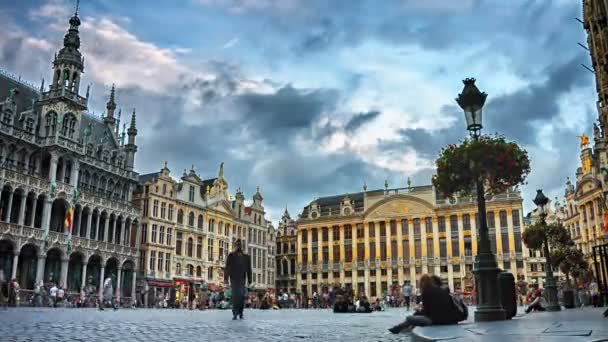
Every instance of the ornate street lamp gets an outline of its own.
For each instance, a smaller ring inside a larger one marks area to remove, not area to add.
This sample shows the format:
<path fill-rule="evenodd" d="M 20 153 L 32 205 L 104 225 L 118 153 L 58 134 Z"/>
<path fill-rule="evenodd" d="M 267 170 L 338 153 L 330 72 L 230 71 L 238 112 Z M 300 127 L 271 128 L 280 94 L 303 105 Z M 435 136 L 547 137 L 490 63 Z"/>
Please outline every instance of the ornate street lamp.
<path fill-rule="evenodd" d="M 545 298 L 547 302 L 547 311 L 560 311 L 561 309 L 558 300 L 557 289 L 550 261 L 550 253 L 548 239 L 546 229 L 547 206 L 549 199 L 543 194 L 542 190 L 539 189 L 533 201 L 537 208 L 539 215 L 541 224 L 545 231 L 544 244 L 545 266 L 546 278 L 544 286 L 545 290 Z"/>
<path fill-rule="evenodd" d="M 478 252 L 475 259 L 474 272 L 476 279 L 477 296 L 478 300 L 477 309 L 475 312 L 475 321 L 489 321 L 502 320 L 506 319 L 506 313 L 501 304 L 499 290 L 498 275 L 501 271 L 498 267 L 495 256 L 491 249 L 487 224 L 485 198 L 482 174 L 477 176 L 477 181 L 476 185 L 478 209 L 479 225 L 478 229 L 479 233 Z M 486 92 L 480 92 L 476 86 L 474 78 L 468 78 L 463 81 L 464 86 L 463 90 L 455 100 L 464 111 L 467 127 L 473 139 L 478 141 L 482 125 L 482 109 L 485 103 L 487 96 Z"/>

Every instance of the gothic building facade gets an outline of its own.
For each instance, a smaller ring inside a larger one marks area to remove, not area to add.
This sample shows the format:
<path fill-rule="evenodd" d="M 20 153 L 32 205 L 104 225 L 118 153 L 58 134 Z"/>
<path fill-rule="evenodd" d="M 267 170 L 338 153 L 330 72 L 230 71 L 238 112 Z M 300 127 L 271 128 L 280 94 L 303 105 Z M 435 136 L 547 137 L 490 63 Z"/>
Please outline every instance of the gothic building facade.
<path fill-rule="evenodd" d="M 137 134 L 135 112 L 133 112 L 128 130 L 119 135 L 119 120 L 115 115 L 116 104 L 114 87 L 107 103 L 107 114 L 102 120 L 88 113 L 88 88 L 85 96 L 81 95 L 80 83 L 84 68 L 84 58 L 81 54 L 79 32 L 80 20 L 76 12 L 69 20 L 69 28 L 61 48 L 52 62 L 53 74 L 52 81 L 47 89 L 43 83 L 38 90 L 5 74 L 0 75 L 0 149 L 0 270 L 6 278 L 16 278 L 23 289 L 32 289 L 38 281 L 58 283 L 72 293 L 89 283 L 98 287 L 110 275 L 113 279 L 117 296 L 131 297 L 135 290 L 135 273 L 138 257 L 136 245 L 138 231 L 139 211 L 131 205 L 131 194 L 137 184 L 138 174 L 133 170 L 137 148 L 135 140 Z M 71 230 L 66 218 L 73 211 Z"/>
<path fill-rule="evenodd" d="M 292 219 L 286 208 L 279 224 L 276 241 L 276 289 L 284 292 L 294 294 L 297 290 L 296 264 L 297 262 L 297 241 L 296 232 L 297 230 L 296 221 Z"/>

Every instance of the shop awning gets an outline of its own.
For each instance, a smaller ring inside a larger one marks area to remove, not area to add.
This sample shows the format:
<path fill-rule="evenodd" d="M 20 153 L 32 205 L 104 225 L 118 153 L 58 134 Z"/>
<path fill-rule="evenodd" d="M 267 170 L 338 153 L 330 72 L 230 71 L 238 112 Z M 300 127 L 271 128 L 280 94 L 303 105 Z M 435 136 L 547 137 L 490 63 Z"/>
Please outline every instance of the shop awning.
<path fill-rule="evenodd" d="M 152 282 L 148 282 L 149 287 L 150 286 L 161 287 L 173 287 L 173 283 L 172 282 L 168 282 L 150 281 Z"/>

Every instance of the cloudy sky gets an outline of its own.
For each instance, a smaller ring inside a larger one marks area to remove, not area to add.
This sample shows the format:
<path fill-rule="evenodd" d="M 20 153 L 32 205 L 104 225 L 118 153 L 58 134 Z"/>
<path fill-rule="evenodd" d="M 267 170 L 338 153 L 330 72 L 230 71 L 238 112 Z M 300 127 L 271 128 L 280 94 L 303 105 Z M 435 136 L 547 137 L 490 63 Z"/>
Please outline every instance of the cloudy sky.
<path fill-rule="evenodd" d="M 430 184 L 435 159 L 442 145 L 457 142 L 466 135 L 462 112 L 454 101 L 465 77 L 476 77 L 478 86 L 489 94 L 485 110 L 485 132 L 499 132 L 524 145 L 532 160 L 532 173 L 523 189 L 525 210 L 530 210 L 535 189 L 542 188 L 552 197 L 562 197 L 566 176 L 573 176 L 579 162 L 578 134 L 589 133 L 596 117 L 594 77 L 579 64 L 591 65 L 589 54 L 576 43 L 586 43 L 586 33 L 574 17 L 581 17 L 581 1 L 563 0 L 526 1 L 470 0 L 154 0 L 81 0 L 81 49 L 85 57 L 85 84 L 92 84 L 91 112 L 102 113 L 112 83 L 116 83 L 119 106 L 128 112 L 137 107 L 139 136 L 136 165 L 141 174 L 160 170 L 165 159 L 176 176 L 193 164 L 200 175 L 212 178 L 223 160 L 232 193 L 239 185 L 249 199 L 259 184 L 270 218 L 276 223 L 286 205 L 294 216 L 314 197 L 360 191 L 364 182 L 371 188 L 382 188 L 386 178 L 390 187 L 404 187 L 409 176 L 415 185 Z M 53 0 L 0 0 L 0 67 L 39 85 L 41 77 L 49 79 L 52 57 L 61 44 L 75 1 Z"/>

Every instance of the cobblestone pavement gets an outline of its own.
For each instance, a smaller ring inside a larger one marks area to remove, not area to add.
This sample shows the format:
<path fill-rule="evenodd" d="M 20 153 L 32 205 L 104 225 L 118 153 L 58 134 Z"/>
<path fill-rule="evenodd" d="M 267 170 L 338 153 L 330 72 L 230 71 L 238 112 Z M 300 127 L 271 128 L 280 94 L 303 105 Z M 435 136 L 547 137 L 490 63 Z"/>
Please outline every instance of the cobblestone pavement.
<path fill-rule="evenodd" d="M 92 309 L 18 308 L 0 312 L 0 341 L 14 342 L 31 341 L 101 341 L 105 342 L 122 341 L 143 341 L 147 342 L 166 341 L 262 341 L 409 341 L 409 335 L 392 335 L 386 329 L 403 320 L 407 312 L 402 309 L 390 309 L 385 312 L 378 312 L 370 314 L 334 314 L 329 310 L 279 310 L 273 311 L 245 310 L 245 320 L 231 321 L 231 311 L 196 311 L 180 310 L 128 309 L 116 311 L 108 310 L 102 312 Z"/>

